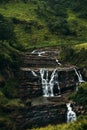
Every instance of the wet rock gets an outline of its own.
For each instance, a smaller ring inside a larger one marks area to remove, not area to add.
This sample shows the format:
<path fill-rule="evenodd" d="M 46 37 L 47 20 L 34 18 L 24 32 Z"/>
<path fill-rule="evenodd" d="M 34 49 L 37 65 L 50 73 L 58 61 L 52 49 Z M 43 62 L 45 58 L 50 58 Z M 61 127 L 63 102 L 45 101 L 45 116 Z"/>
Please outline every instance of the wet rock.
<path fill-rule="evenodd" d="M 25 129 L 28 128 L 32 128 L 34 126 L 35 128 L 35 126 L 39 127 L 40 126 L 44 126 L 48 124 L 54 124 L 66 122 L 66 117 L 65 119 L 66 115 L 66 105 L 64 104 L 60 105 L 56 104 L 48 104 L 50 105 L 45 105 L 31 106 L 33 107 L 23 109 L 23 110 L 21 109 L 18 116 L 16 116 L 16 120 L 15 118 L 17 125 L 18 123 L 19 128 Z M 61 108 L 61 112 L 60 110 Z"/>

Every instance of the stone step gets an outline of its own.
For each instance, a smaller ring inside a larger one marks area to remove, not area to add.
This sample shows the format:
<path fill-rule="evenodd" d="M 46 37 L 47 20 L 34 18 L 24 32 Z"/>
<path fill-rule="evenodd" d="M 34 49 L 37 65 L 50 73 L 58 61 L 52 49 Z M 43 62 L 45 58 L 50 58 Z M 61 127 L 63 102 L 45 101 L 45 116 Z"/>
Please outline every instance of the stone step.
<path fill-rule="evenodd" d="M 38 105 L 29 107 L 21 109 L 19 113 L 17 113 L 19 114 L 15 116 L 15 121 L 18 126 L 20 126 L 20 128 L 25 129 L 28 127 L 30 130 L 34 125 L 34 127 L 36 126 L 38 127 L 47 125 L 51 123 L 52 124 L 57 124 L 66 122 L 66 118 L 63 117 L 66 117 L 66 105 L 64 104 L 59 105 L 58 103 L 54 104 L 55 103 L 50 103 L 52 104 Z M 60 110 L 61 108 L 61 112 Z"/>

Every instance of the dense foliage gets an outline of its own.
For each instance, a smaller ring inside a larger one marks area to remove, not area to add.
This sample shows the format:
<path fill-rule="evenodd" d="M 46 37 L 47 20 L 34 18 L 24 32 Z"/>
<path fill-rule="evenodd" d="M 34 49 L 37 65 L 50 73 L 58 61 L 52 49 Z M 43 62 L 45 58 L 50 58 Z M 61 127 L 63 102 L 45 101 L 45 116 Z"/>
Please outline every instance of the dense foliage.
<path fill-rule="evenodd" d="M 86 0 L 83 1 L 79 0 L 66 0 L 68 1 L 64 0 L 39 0 L 13 0 L 15 1 L 9 0 L 2 0 L 4 1 L 0 1 L 0 13 L 9 19 L 11 27 L 9 28 L 9 23 L 8 26 L 5 27 L 8 28 L 12 31 L 13 29 L 13 24 L 14 26 L 14 30 L 18 43 L 19 44 L 14 43 L 14 46 L 17 48 L 22 50 L 35 47 L 50 46 L 52 46 L 66 43 L 73 44 L 87 41 L 87 18 L 86 16 L 87 10 L 86 8 L 87 4 Z M 14 39 L 14 37 L 15 36 L 11 33 L 12 36 L 10 38 Z M 10 36 L 10 33 L 8 33 L 8 35 Z M 7 29 L 6 33 L 9 30 Z"/>
<path fill-rule="evenodd" d="M 87 109 L 87 82 L 84 83 L 79 86 L 79 87 L 78 91 L 73 94 L 72 95 L 71 97 L 70 95 L 70 99 L 73 99 L 77 104 L 82 105 Z"/>
<path fill-rule="evenodd" d="M 61 51 L 60 56 L 60 60 L 64 61 L 62 62 L 67 62 L 72 64 L 77 65 L 80 67 L 81 67 L 85 66 L 86 68 L 87 62 L 86 58 L 87 56 L 87 49 L 83 47 L 85 46 L 83 45 L 80 49 L 80 45 L 79 48 L 79 50 L 74 46 L 67 45 L 69 46 L 64 45 L 60 47 L 62 48 Z"/>

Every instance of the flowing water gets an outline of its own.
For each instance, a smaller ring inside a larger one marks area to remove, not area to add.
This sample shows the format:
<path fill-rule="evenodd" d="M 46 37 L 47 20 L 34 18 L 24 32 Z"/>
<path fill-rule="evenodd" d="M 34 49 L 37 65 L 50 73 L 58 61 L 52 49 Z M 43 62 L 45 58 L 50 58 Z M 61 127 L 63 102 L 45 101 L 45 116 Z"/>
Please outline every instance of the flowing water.
<path fill-rule="evenodd" d="M 81 83 L 85 82 L 83 79 L 81 74 L 80 71 L 78 71 L 74 68 L 76 74 L 78 78 L 78 82 Z"/>
<path fill-rule="evenodd" d="M 58 61 L 60 60 L 56 59 L 56 63 L 61 66 L 62 64 Z"/>
<path fill-rule="evenodd" d="M 33 76 L 37 77 L 37 74 L 33 71 L 31 71 L 33 75 Z"/>
<path fill-rule="evenodd" d="M 67 104 L 66 105 L 68 110 L 67 113 L 67 123 L 76 121 L 77 120 L 76 113 L 73 111 L 71 106 L 70 105 L 72 104 L 69 103 Z"/>
<path fill-rule="evenodd" d="M 61 94 L 60 89 L 60 88 L 58 80 L 58 74 L 57 69 L 54 69 L 50 77 L 49 73 L 48 75 L 48 70 L 44 69 L 40 69 L 40 73 L 42 82 L 43 96 L 46 97 L 53 97 L 54 95 L 54 91 L 53 93 L 55 83 L 58 87 L 58 91 L 59 91 L 58 95 L 60 95 Z"/>
<path fill-rule="evenodd" d="M 45 54 L 45 51 L 43 51 L 39 52 L 38 50 L 34 50 L 30 53 L 33 54 L 37 54 L 38 56 L 42 56 L 42 54 Z"/>

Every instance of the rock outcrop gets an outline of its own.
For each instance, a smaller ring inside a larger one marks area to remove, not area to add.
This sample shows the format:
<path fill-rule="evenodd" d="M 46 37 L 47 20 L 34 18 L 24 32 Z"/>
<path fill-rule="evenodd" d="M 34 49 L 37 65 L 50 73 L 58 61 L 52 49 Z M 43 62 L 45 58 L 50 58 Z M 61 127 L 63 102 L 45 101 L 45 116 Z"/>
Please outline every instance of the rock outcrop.
<path fill-rule="evenodd" d="M 23 61 L 24 61 L 20 68 L 19 85 L 19 96 L 25 104 L 26 107 L 23 108 L 19 110 L 18 114 L 16 113 L 15 117 L 15 121 L 17 125 L 17 126 L 21 126 L 19 127 L 24 130 L 27 128 L 37 127 L 42 126 L 49 124 L 53 124 L 66 122 L 66 104 L 68 101 L 68 97 L 73 89 L 74 91 L 75 89 L 76 83 L 78 82 L 78 78 L 76 74 L 75 73 L 74 66 L 64 65 L 63 65 L 59 62 L 57 58 L 58 56 L 58 49 L 55 50 L 51 49 L 46 49 L 45 51 L 41 49 L 42 50 L 37 50 L 30 52 L 31 51 L 24 53 L 23 57 Z M 43 93 L 42 86 L 40 71 L 41 68 L 46 68 L 44 69 L 48 70 L 49 76 L 48 76 L 49 78 L 55 68 L 57 69 L 58 76 L 58 80 L 57 78 L 61 91 L 61 96 L 56 94 L 58 90 L 58 89 L 55 84 L 53 89 L 55 97 L 43 97 Z M 27 101 L 30 100 L 28 105 Z"/>
<path fill-rule="evenodd" d="M 15 121 L 17 125 L 17 127 L 18 125 L 20 129 L 25 130 L 26 128 L 30 128 L 35 127 L 45 126 L 49 124 L 54 124 L 66 122 L 66 108 L 65 104 L 57 105 L 59 104 L 52 103 L 51 104 L 47 105 L 49 104 L 39 105 L 33 106 L 29 108 L 21 109 L 20 110 L 18 115 L 15 115 Z"/>

